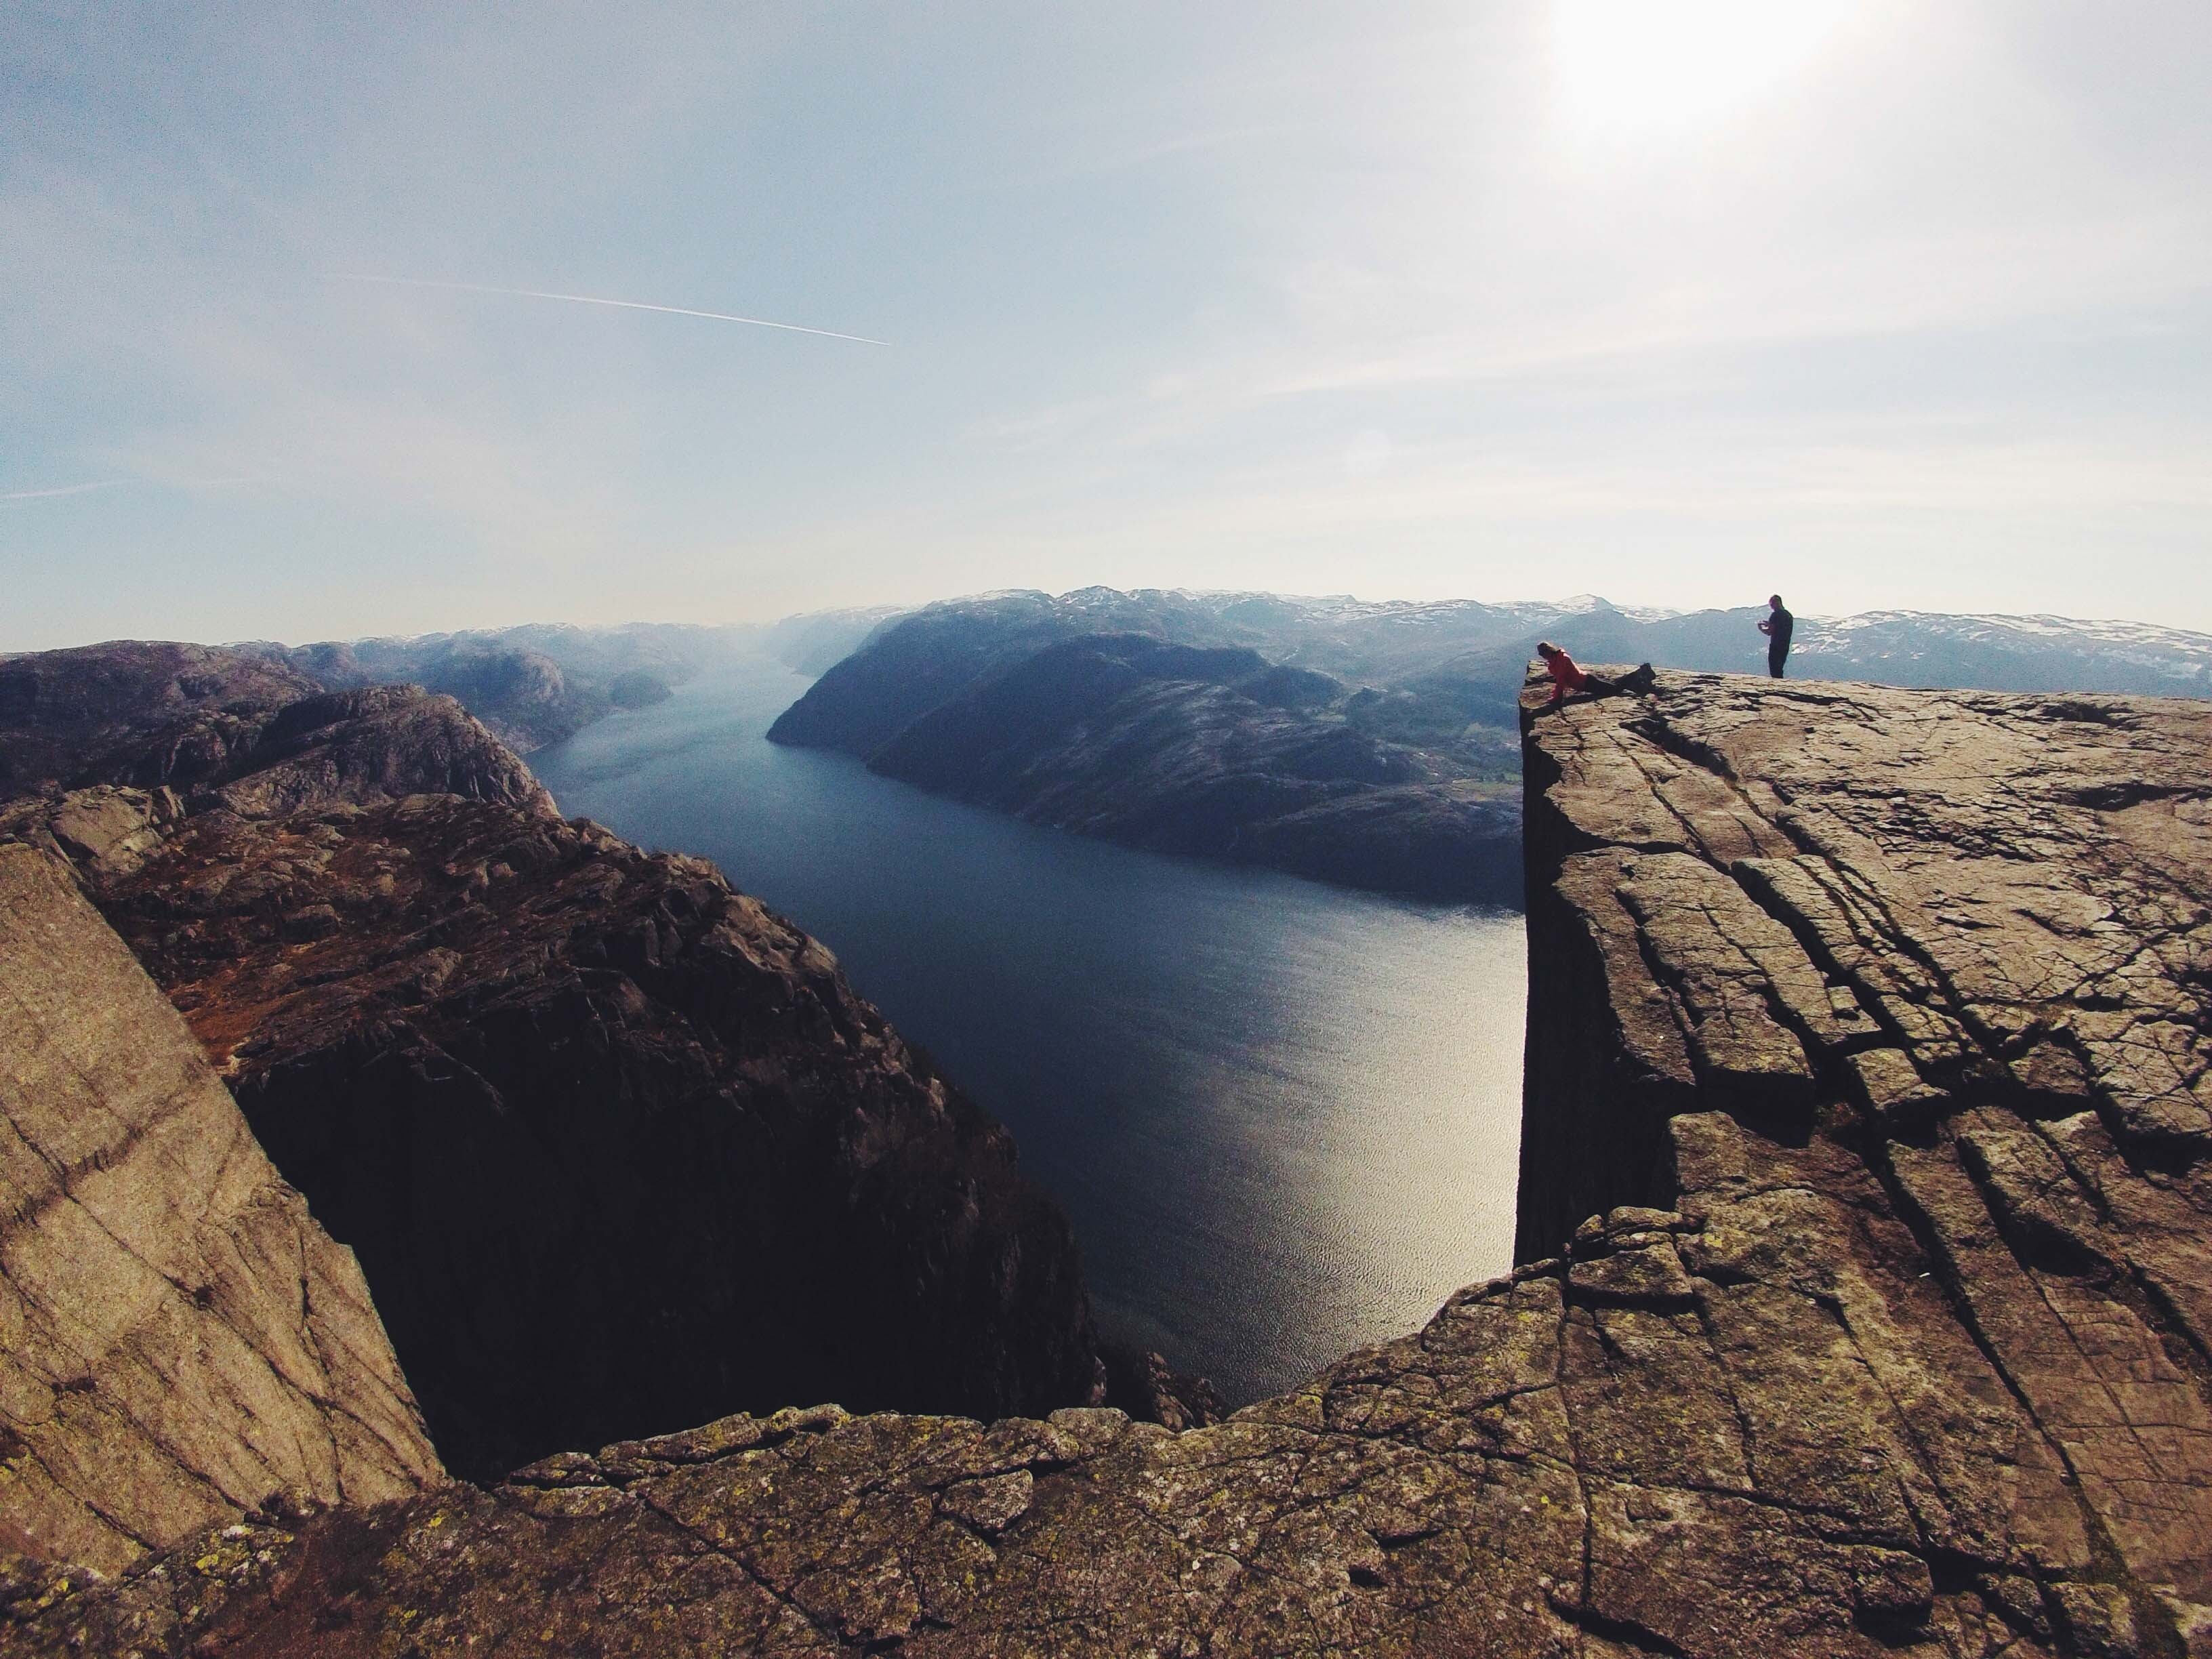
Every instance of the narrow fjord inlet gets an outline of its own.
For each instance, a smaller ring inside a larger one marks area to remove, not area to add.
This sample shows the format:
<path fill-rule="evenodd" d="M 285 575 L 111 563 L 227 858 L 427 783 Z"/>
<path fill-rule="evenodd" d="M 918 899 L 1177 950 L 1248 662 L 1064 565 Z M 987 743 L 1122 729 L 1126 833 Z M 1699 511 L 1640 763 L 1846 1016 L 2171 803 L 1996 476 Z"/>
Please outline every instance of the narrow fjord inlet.
<path fill-rule="evenodd" d="M 10 1659 L 2212 1659 L 2212 1 L 1546 0 L 1488 5 L 380 7 L 67 1 L 0 10 L 0 1657 Z"/>
<path fill-rule="evenodd" d="M 1508 1267 L 1513 1224 L 1526 975 L 1521 918 L 1502 912 L 1417 904 L 1252 871 L 1149 854 L 1035 827 L 878 777 L 844 756 L 770 746 L 763 733 L 808 682 L 765 655 L 702 677 L 660 705 L 616 715 L 532 759 L 566 813 L 586 815 L 642 843 L 711 856 L 735 882 L 830 945 L 855 985 L 1013 1131 L 1027 1170 L 1063 1202 L 1074 1223 L 1103 1329 L 1212 1380 L 1233 1403 L 1292 1386 L 1347 1350 L 1419 1325 L 1451 1291 Z"/>

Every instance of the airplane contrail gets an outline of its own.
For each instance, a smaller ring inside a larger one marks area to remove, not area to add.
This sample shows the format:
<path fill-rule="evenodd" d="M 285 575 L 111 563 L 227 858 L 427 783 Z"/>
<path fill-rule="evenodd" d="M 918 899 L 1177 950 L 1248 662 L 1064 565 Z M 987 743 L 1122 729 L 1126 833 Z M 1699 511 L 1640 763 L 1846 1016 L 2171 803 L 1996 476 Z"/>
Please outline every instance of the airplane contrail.
<path fill-rule="evenodd" d="M 890 343 L 867 337 L 745 316 L 609 298 L 457 282 L 358 273 L 337 273 L 328 280 L 532 298 L 636 310 L 724 321 L 887 347 Z"/>
<path fill-rule="evenodd" d="M 19 501 L 72 495 L 106 489 L 135 482 L 128 478 L 112 478 L 63 486 L 0 493 L 0 501 Z"/>

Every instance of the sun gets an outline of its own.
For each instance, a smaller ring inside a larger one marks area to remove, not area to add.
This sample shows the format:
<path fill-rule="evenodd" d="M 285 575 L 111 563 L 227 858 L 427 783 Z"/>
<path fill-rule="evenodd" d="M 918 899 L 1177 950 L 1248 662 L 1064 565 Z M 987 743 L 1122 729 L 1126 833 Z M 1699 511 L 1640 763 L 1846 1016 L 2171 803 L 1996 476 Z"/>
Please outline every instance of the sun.
<path fill-rule="evenodd" d="M 1560 112 L 1577 131 L 1638 139 L 1712 125 L 1759 102 L 1818 55 L 1854 9 L 1849 0 L 1552 0 L 1553 70 Z"/>

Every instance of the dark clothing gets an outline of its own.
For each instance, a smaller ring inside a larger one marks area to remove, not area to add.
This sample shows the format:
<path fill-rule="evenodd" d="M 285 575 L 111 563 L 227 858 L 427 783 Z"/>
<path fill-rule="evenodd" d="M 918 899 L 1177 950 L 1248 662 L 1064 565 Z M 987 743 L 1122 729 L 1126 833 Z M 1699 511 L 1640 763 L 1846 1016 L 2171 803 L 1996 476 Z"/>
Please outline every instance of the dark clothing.
<path fill-rule="evenodd" d="M 1545 660 L 1553 683 L 1552 707 L 1559 704 L 1571 690 L 1587 693 L 1591 697 L 1611 696 L 1625 693 L 1648 694 L 1653 690 L 1656 678 L 1652 665 L 1648 662 L 1617 678 L 1583 671 L 1565 651 L 1559 651 Z"/>
<path fill-rule="evenodd" d="M 1785 609 L 1775 609 L 1762 629 L 1769 634 L 1768 663 L 1771 678 L 1782 678 L 1794 628 L 1794 616 Z"/>

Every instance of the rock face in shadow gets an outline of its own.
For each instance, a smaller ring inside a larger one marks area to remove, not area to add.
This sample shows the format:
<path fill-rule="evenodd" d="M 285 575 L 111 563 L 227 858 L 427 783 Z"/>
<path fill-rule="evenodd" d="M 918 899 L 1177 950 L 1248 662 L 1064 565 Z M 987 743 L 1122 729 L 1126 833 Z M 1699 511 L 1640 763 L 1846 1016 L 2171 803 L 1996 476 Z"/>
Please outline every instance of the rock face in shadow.
<path fill-rule="evenodd" d="M 257 1512 L 378 1503 L 443 1483 L 442 1473 L 352 1254 L 332 1243 L 265 1158 L 184 1023 L 54 860 L 25 845 L 0 845 L 0 1547 L 117 1571 L 148 1550 Z"/>
<path fill-rule="evenodd" d="M 456 1469 L 491 1474 L 554 1449 L 811 1397 L 995 1415 L 1093 1400 L 1103 1380 L 1072 1237 L 1058 1208 L 1018 1175 L 1005 1132 L 947 1085 L 847 988 L 828 953 L 694 860 L 650 858 L 591 824 L 564 824 L 526 766 L 448 697 L 400 685 L 277 697 L 295 688 L 249 656 L 128 645 L 26 661 L 76 700 L 41 694 L 0 737 L 0 751 L 58 754 L 91 731 L 100 761 L 70 766 L 84 787 L 0 805 L 0 837 L 53 854 L 123 927 L 240 1093 L 264 1146 L 362 1261 L 441 1449 Z M 218 717 L 235 741 L 204 769 L 140 763 Z M 184 708 L 165 673 L 185 658 L 228 686 L 222 711 Z"/>
<path fill-rule="evenodd" d="M 948 1085 L 847 987 L 828 952 L 692 859 L 648 856 L 591 824 L 445 794 L 363 809 L 346 805 L 257 820 L 220 811 L 190 817 L 127 873 L 93 882 L 95 895 L 217 1059 L 261 1141 L 331 1228 L 357 1251 L 441 1449 L 455 1469 L 489 1475 L 554 1449 L 814 1397 L 992 1415 L 1044 1410 L 1093 1395 L 1100 1376 L 1073 1238 L 1058 1208 L 1018 1175 L 1006 1133 Z"/>
<path fill-rule="evenodd" d="M 1652 1656 L 1978 1659 L 2212 1654 L 2212 1397 L 2208 1397 L 2204 1126 L 2212 917 L 2203 708 L 2185 704 L 1897 693 L 1662 675 L 1654 696 L 1531 711 L 1531 1066 L 1525 1208 L 1540 1260 L 1453 1297 L 1421 1333 L 1349 1356 L 1305 1388 L 1181 1435 L 1086 1409 L 1002 1423 L 800 1410 L 550 1458 L 499 1485 L 265 1527 L 171 1552 L 112 1586 L 19 1569 L 8 1615 L 20 1651 L 374 1655 L 486 1650 L 518 1654 Z"/>
<path fill-rule="evenodd" d="M 865 752 L 872 770 L 1042 823 L 1155 850 L 1256 863 L 1347 885 L 1442 900 L 1516 902 L 1519 897 L 1518 792 L 1447 740 L 1422 745 L 1376 729 L 1367 717 L 1375 694 L 1358 696 L 1328 674 L 1275 664 L 1246 647 L 1186 646 L 1139 634 L 1094 634 L 1050 643 L 981 674 Z M 901 624 L 866 654 L 910 665 L 921 647 L 904 635 L 937 628 L 927 614 Z M 774 740 L 793 742 L 823 725 L 809 705 L 833 683 L 827 677 L 770 730 Z M 923 694 L 915 684 L 882 687 L 892 707 L 904 708 Z M 919 673 L 933 687 L 946 669 L 935 657 Z"/>

